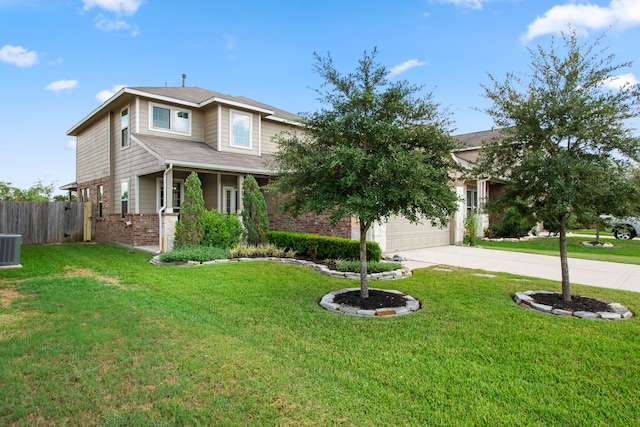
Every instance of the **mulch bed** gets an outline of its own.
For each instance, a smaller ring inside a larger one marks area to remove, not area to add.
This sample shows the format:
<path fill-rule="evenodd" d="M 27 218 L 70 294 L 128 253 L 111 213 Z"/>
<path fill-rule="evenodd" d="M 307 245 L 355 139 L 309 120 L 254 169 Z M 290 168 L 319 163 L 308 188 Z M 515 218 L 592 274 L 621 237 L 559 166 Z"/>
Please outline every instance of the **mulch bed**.
<path fill-rule="evenodd" d="M 536 303 L 552 306 L 555 309 L 560 309 L 574 312 L 578 311 L 599 312 L 612 312 L 612 310 L 607 303 L 597 299 L 582 296 L 572 295 L 572 302 L 563 301 L 561 293 L 537 293 L 530 295 Z"/>
<path fill-rule="evenodd" d="M 360 297 L 360 290 L 349 291 L 335 295 L 333 302 L 366 310 L 374 310 L 380 308 L 389 308 L 404 307 L 406 304 L 406 300 L 404 296 L 400 294 L 378 290 L 369 289 L 369 298 L 364 299 Z"/>

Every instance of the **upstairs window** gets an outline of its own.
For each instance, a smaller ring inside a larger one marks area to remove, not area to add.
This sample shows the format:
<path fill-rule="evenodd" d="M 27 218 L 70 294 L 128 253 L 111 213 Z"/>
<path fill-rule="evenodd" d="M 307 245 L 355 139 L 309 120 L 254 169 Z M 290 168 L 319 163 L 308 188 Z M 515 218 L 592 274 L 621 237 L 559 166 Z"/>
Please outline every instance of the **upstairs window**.
<path fill-rule="evenodd" d="M 121 111 L 121 147 L 124 148 L 129 146 L 129 121 L 128 108 L 126 108 Z"/>
<path fill-rule="evenodd" d="M 231 124 L 230 135 L 231 133 L 230 146 L 242 148 L 251 149 L 251 134 L 252 116 L 249 114 L 236 111 L 231 111 L 231 119 L 230 117 Z"/>
<path fill-rule="evenodd" d="M 150 125 L 151 129 L 187 134 L 191 134 L 191 115 L 190 111 L 180 109 L 172 107 L 151 104 L 151 121 Z"/>

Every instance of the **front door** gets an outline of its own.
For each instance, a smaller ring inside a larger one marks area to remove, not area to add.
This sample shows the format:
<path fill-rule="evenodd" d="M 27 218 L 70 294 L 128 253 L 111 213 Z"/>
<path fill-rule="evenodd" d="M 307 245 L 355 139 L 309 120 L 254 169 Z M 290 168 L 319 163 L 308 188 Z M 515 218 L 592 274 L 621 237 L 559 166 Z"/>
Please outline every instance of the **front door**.
<path fill-rule="evenodd" d="M 223 186 L 223 213 L 230 214 L 235 214 L 237 211 L 237 191 L 234 187 L 228 186 Z"/>

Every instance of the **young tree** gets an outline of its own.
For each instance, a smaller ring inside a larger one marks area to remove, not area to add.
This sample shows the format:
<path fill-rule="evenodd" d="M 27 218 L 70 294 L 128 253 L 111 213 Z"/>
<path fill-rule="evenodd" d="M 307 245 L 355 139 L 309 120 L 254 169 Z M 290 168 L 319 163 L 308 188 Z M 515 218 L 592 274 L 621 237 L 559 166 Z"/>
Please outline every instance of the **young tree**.
<path fill-rule="evenodd" d="M 180 220 L 176 223 L 175 238 L 174 245 L 178 247 L 189 245 L 200 245 L 202 239 L 204 234 L 204 223 L 203 216 L 205 211 L 203 195 L 201 187 L 201 182 L 196 172 L 192 172 L 185 181 L 185 197 L 180 209 Z"/>
<path fill-rule="evenodd" d="M 274 165 L 279 174 L 269 188 L 285 197 L 283 208 L 296 216 L 304 212 L 323 213 L 330 212 L 329 222 L 334 224 L 342 218 L 355 217 L 359 222 L 360 248 L 361 298 L 369 297 L 366 264 L 366 235 L 373 223 L 388 219 L 392 215 L 401 215 L 416 223 L 427 218 L 434 226 L 444 226 L 455 211 L 457 198 L 453 191 L 449 174 L 453 167 L 451 152 L 456 143 L 450 136 L 450 122 L 448 113 L 440 111 L 440 105 L 434 102 L 430 93 L 421 98 L 416 95 L 422 89 L 405 81 L 390 82 L 388 70 L 376 62 L 377 49 L 370 54 L 365 52 L 355 71 L 345 76 L 336 70 L 330 56 L 324 57 L 314 54 L 316 61 L 314 69 L 324 80 L 324 84 L 316 91 L 325 108 L 302 116 L 303 132 L 278 135 L 276 139 L 278 146 Z"/>
<path fill-rule="evenodd" d="M 248 175 L 244 180 L 243 185 L 243 205 L 242 216 L 246 239 L 248 244 L 259 246 L 267 243 L 267 233 L 269 229 L 269 223 L 266 202 L 257 181 L 252 175 Z"/>
<path fill-rule="evenodd" d="M 0 182 L 0 200 L 17 201 L 42 202 L 48 202 L 52 200 L 55 189 L 54 183 L 46 185 L 40 180 L 39 180 L 27 189 L 22 189 L 18 187 L 12 187 L 10 182 Z"/>
<path fill-rule="evenodd" d="M 485 110 L 502 129 L 500 138 L 489 142 L 484 148 L 480 163 L 481 169 L 490 175 L 507 178 L 510 193 L 528 203 L 538 220 L 558 226 L 562 277 L 562 298 L 571 302 L 569 274 L 566 245 L 567 220 L 572 213 L 578 216 L 596 212 L 599 208 L 591 197 L 592 191 L 603 183 L 603 171 L 614 165 L 624 170 L 626 161 L 638 158 L 640 142 L 632 133 L 627 120 L 638 115 L 640 104 L 640 85 L 625 84 L 620 89 L 611 89 L 607 86 L 622 68 L 629 67 L 630 63 L 614 64 L 614 56 L 599 47 L 602 36 L 592 45 L 579 45 L 574 29 L 562 35 L 563 44 L 561 49 L 553 39 L 549 52 L 540 46 L 530 51 L 532 58 L 530 80 L 525 82 L 525 74 L 508 73 L 504 82 L 500 82 L 490 75 L 491 85 L 483 85 L 485 97 L 492 101 L 493 105 Z M 614 198 L 607 202 L 612 210 L 617 203 Z"/>

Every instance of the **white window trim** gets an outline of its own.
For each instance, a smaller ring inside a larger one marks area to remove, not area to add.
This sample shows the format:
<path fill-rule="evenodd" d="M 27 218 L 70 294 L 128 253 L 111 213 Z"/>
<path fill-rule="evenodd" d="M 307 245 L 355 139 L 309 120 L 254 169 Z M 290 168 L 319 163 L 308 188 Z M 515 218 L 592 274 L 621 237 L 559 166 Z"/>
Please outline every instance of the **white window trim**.
<path fill-rule="evenodd" d="M 163 207 L 161 204 L 161 200 L 160 196 L 163 189 L 163 178 L 156 178 L 156 211 L 159 211 Z M 184 179 L 174 179 L 173 182 L 176 183 L 180 183 L 182 189 L 181 194 L 180 201 L 182 205 L 184 201 L 185 193 Z M 172 190 L 173 184 L 168 187 Z M 175 209 L 175 206 L 172 206 L 172 209 Z M 166 208 L 166 201 L 164 206 Z"/>
<path fill-rule="evenodd" d="M 176 107 L 164 104 L 149 102 L 148 115 L 148 126 L 150 130 L 160 132 L 186 136 L 192 136 L 193 116 L 192 110 Z M 178 111 L 183 112 L 187 112 L 189 116 L 188 122 L 189 126 L 188 132 L 183 132 L 177 131 L 170 129 L 154 127 L 153 124 L 153 107 L 157 107 L 170 110 L 170 117 L 173 118 L 174 112 Z"/>
<path fill-rule="evenodd" d="M 131 134 L 131 111 L 128 105 L 127 106 L 121 109 L 120 112 L 120 137 L 121 141 L 120 149 L 123 150 L 128 149 L 130 146 Z M 123 129 L 122 124 L 122 113 L 126 110 L 127 110 L 127 114 L 128 126 L 126 127 L 128 130 L 127 134 L 128 136 L 127 141 L 122 141 L 122 133 Z"/>
<path fill-rule="evenodd" d="M 248 150 L 253 150 L 253 114 L 238 110 L 230 109 L 229 118 L 229 143 L 230 147 Z M 233 121 L 233 114 L 238 114 L 250 117 L 249 118 L 249 146 L 242 145 L 238 145 L 234 144 Z"/>
<path fill-rule="evenodd" d="M 130 184 L 129 179 L 124 179 L 122 180 L 121 180 L 119 200 L 119 206 L 120 214 L 121 218 L 124 218 L 126 214 L 132 213 L 131 212 L 131 188 Z M 125 182 L 127 186 L 127 199 L 126 197 L 127 205 L 127 212 L 123 212 L 122 207 L 122 201 L 124 200 L 122 197 L 123 193 L 122 189 Z"/>

